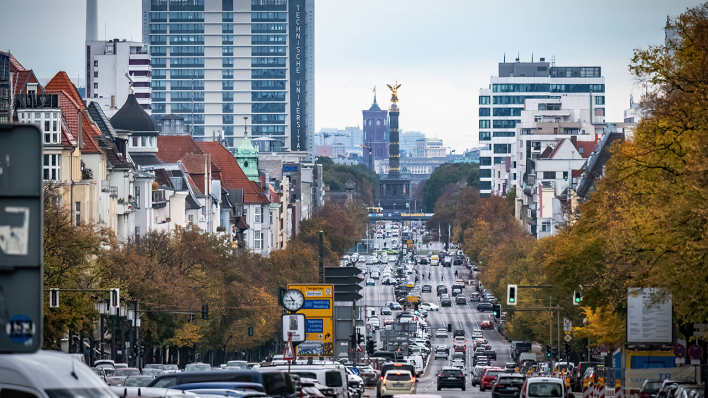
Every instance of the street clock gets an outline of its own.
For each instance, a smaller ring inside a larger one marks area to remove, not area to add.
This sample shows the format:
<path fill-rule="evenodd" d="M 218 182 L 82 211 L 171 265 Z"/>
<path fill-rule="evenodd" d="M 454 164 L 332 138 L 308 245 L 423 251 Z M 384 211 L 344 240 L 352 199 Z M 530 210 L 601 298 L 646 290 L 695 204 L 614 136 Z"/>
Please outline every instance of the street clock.
<path fill-rule="evenodd" d="M 284 293 L 282 301 L 284 306 L 288 311 L 295 312 L 299 310 L 303 307 L 305 299 L 303 294 L 300 290 L 294 289 L 289 289 Z"/>

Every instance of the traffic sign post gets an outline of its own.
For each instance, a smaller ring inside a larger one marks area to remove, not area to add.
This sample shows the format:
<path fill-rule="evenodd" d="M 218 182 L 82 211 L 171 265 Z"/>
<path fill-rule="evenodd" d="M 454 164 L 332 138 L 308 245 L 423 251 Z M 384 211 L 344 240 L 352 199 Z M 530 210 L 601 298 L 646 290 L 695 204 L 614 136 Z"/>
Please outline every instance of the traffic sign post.
<path fill-rule="evenodd" d="M 673 351 L 674 355 L 678 358 L 684 358 L 686 355 L 686 347 L 680 344 L 676 344 L 678 345 L 675 345 Z"/>
<path fill-rule="evenodd" d="M 695 344 L 688 348 L 688 354 L 692 359 L 696 359 L 697 360 L 701 359 L 703 355 L 703 351 L 701 347 Z"/>
<path fill-rule="evenodd" d="M 28 353 L 35 352 L 42 347 L 43 327 L 43 220 L 44 210 L 43 199 L 44 187 L 42 177 L 42 157 L 43 153 L 42 134 L 35 125 L 0 125 L 0 208 L 0 353 Z"/>

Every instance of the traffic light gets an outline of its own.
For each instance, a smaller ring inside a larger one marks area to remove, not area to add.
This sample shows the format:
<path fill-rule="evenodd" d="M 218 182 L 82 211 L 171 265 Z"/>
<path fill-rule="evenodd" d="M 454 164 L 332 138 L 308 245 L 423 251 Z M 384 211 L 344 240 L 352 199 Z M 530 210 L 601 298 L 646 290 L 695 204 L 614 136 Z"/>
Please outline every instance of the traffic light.
<path fill-rule="evenodd" d="M 209 319 L 209 308 L 208 304 L 203 304 L 202 307 L 202 319 L 207 320 Z"/>
<path fill-rule="evenodd" d="M 551 356 L 551 349 L 550 345 L 546 345 L 546 351 L 545 349 L 546 355 L 549 359 Z"/>
<path fill-rule="evenodd" d="M 376 349 L 376 345 L 373 339 L 369 339 L 367 342 L 366 349 L 369 356 L 373 355 Z"/>
<path fill-rule="evenodd" d="M 247 332 L 248 330 L 248 336 L 253 336 L 254 334 L 254 327 L 252 326 L 248 326 Z"/>
<path fill-rule="evenodd" d="M 552 347 L 551 350 L 551 357 L 555 359 L 559 358 L 558 357 L 558 348 L 556 347 Z"/>
<path fill-rule="evenodd" d="M 580 305 L 582 298 L 581 292 L 577 291 L 574 291 L 573 296 L 573 305 Z"/>
<path fill-rule="evenodd" d="M 416 316 L 419 315 L 419 303 L 415 303 L 414 306 L 414 313 Z"/>
<path fill-rule="evenodd" d="M 357 333 L 352 333 L 354 334 L 350 335 L 351 340 L 350 342 L 351 348 L 353 351 L 356 347 L 357 343 Z"/>
<path fill-rule="evenodd" d="M 507 304 L 510 305 L 517 305 L 517 291 L 518 286 L 516 285 L 507 285 Z"/>
<path fill-rule="evenodd" d="M 496 319 L 500 319 L 501 313 L 501 305 L 499 304 L 494 304 L 493 307 L 493 312 L 494 316 Z"/>
<path fill-rule="evenodd" d="M 364 342 L 364 337 L 361 333 L 357 333 L 357 341 L 360 345 L 361 344 Z"/>
<path fill-rule="evenodd" d="M 49 291 L 49 304 L 50 308 L 59 308 L 59 292 L 57 288 L 50 288 Z"/>
<path fill-rule="evenodd" d="M 117 311 L 120 305 L 119 292 L 120 289 L 116 288 L 112 288 L 111 290 L 110 288 L 110 297 L 109 304 L 113 311 Z"/>
<path fill-rule="evenodd" d="M 570 346 L 569 342 L 565 342 L 564 348 L 565 350 L 565 357 L 569 357 L 570 355 Z"/>

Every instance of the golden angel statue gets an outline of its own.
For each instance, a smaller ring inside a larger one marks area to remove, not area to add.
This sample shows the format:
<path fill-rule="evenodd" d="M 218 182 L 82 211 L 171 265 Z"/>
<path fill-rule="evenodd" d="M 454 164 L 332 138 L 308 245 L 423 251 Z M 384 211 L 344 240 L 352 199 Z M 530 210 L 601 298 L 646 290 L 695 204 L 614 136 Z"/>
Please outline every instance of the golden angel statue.
<path fill-rule="evenodd" d="M 397 103 L 399 99 L 397 95 L 397 91 L 401 86 L 401 85 L 397 83 L 397 79 L 396 82 L 394 86 L 392 86 L 389 84 L 387 84 L 388 87 L 392 92 L 391 100 L 390 101 L 394 104 L 396 104 Z"/>

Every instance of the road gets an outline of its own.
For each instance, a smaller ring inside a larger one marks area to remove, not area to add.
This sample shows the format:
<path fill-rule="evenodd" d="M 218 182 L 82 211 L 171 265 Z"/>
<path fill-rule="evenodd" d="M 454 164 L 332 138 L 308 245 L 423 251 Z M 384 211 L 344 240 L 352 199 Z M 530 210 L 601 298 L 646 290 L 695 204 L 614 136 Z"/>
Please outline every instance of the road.
<path fill-rule="evenodd" d="M 487 320 L 491 317 L 491 313 L 478 313 L 476 309 L 476 302 L 469 302 L 465 305 L 456 305 L 453 300 L 452 307 L 441 307 L 439 311 L 431 311 L 426 319 L 434 337 L 434 331 L 439 328 L 447 328 L 447 324 L 452 324 L 452 330 L 461 328 L 465 330 L 469 339 L 473 329 L 480 329 L 480 321 Z M 460 396 L 460 389 L 444 389 L 438 393 L 436 383 L 437 373 L 443 366 L 447 366 L 449 362 L 442 359 L 436 359 L 431 355 L 428 365 L 423 376 L 419 379 L 418 394 L 427 393 L 438 394 L 444 397 Z M 418 265 L 420 276 L 425 271 L 426 279 L 418 281 L 419 287 L 429 283 L 433 288 L 433 292 L 438 284 L 444 284 L 450 288 L 454 280 L 454 271 L 467 272 L 465 268 L 460 266 L 449 268 L 440 266 Z M 381 285 L 379 280 L 376 280 L 376 286 L 365 286 L 362 302 L 369 308 L 376 308 L 377 314 L 386 301 L 394 301 L 394 286 Z M 493 361 L 493 365 L 503 367 L 505 362 L 511 362 L 510 353 L 510 346 L 496 330 L 483 330 L 484 336 L 497 353 L 497 360 Z M 472 369 L 471 348 L 468 348 L 466 379 L 467 383 L 465 395 L 489 396 L 490 392 L 479 392 L 478 387 L 471 388 L 471 377 L 469 373 Z M 433 347 L 440 344 L 446 344 L 452 348 L 452 336 L 445 338 L 432 338 L 431 343 Z M 423 293 L 422 301 L 440 305 L 435 293 Z M 465 286 L 465 295 L 468 299 L 473 288 Z M 379 337 L 379 332 L 375 332 L 377 347 L 382 347 Z M 395 318 L 396 310 L 392 316 L 379 316 L 383 328 L 383 318 Z M 383 267 L 383 265 L 369 265 L 369 268 Z M 427 273 L 431 272 L 432 281 L 427 279 Z"/>

